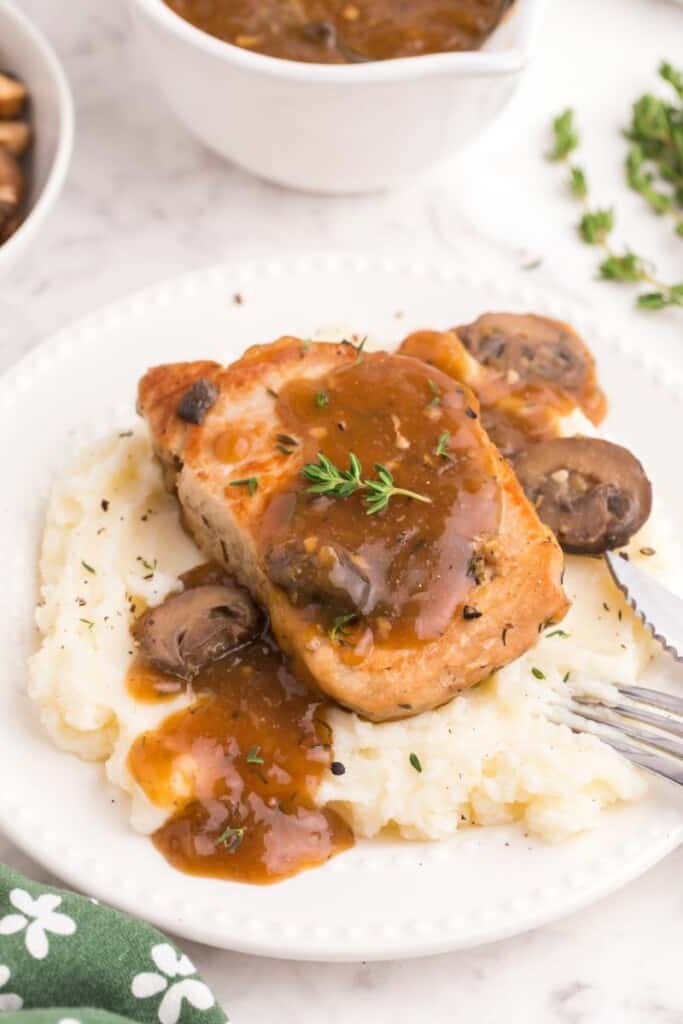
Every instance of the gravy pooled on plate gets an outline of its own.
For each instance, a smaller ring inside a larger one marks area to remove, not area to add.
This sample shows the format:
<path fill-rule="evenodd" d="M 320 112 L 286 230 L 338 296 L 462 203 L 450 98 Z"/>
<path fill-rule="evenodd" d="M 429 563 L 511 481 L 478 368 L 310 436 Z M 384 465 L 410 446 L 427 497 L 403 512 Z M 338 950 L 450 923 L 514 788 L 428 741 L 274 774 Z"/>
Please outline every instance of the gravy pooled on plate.
<path fill-rule="evenodd" d="M 497 26 L 513 0 L 165 0 L 168 6 L 184 19 L 212 36 L 243 48 L 278 58 L 311 63 L 339 64 L 381 60 L 440 52 L 478 49 Z"/>
<path fill-rule="evenodd" d="M 332 761 L 329 727 L 321 716 L 326 702 L 296 680 L 268 632 L 198 670 L 190 684 L 166 674 L 139 657 L 128 676 L 128 692 L 142 700 L 168 699 L 168 691 L 190 688 L 197 701 L 166 718 L 157 728 L 139 735 L 131 749 L 127 763 L 136 781 L 155 805 L 171 809 L 171 817 L 153 836 L 155 845 L 173 866 L 188 873 L 255 883 L 271 883 L 322 863 L 353 844 L 352 831 L 333 810 L 316 808 L 312 796 Z M 206 566 L 183 576 L 187 588 L 215 579 L 216 567 Z"/>

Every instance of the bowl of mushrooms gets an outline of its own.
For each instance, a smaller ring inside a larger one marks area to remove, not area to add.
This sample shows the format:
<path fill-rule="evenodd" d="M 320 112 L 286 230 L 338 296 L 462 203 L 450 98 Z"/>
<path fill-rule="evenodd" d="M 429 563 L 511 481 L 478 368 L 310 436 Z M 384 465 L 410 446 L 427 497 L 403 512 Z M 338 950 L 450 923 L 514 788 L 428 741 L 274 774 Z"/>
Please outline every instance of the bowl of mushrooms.
<path fill-rule="evenodd" d="M 73 106 L 70 91 L 62 68 L 50 45 L 21 11 L 6 0 L 0 0 L 0 275 L 7 272 L 29 248 L 58 197 L 65 178 L 73 146 Z"/>

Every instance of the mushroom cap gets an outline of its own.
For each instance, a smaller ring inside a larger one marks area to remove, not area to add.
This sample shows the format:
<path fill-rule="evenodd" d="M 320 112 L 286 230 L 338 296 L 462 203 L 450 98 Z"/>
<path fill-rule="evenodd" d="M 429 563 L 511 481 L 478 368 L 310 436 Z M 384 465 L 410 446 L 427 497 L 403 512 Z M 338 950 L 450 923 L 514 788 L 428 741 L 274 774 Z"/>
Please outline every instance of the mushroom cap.
<path fill-rule="evenodd" d="M 200 585 L 170 596 L 162 604 L 150 609 L 142 616 L 135 630 L 141 651 L 151 663 L 164 672 L 190 681 L 204 666 L 223 657 L 231 650 L 249 641 L 260 631 L 260 613 L 246 591 L 231 583 Z"/>
<path fill-rule="evenodd" d="M 531 314 L 486 313 L 472 323 L 455 329 L 458 336 L 470 354 L 482 365 L 504 374 L 514 373 L 522 384 L 545 384 L 553 386 L 572 396 L 594 423 L 598 423 L 604 417 L 606 401 L 596 382 L 594 360 L 589 350 L 576 332 L 568 325 L 559 321 Z"/>
<path fill-rule="evenodd" d="M 308 548 L 297 539 L 286 539 L 273 545 L 266 551 L 265 560 L 266 571 L 271 581 L 285 590 L 292 604 L 302 606 L 313 603 L 322 603 L 338 611 L 357 610 L 366 615 L 374 608 L 377 598 L 371 566 L 364 565 L 340 544 L 330 542 Z"/>
<path fill-rule="evenodd" d="M 595 554 L 623 546 L 648 518 L 651 510 L 652 494 L 651 484 L 639 460 L 625 448 L 602 439 L 577 436 L 550 440 L 531 445 L 515 458 L 514 467 L 523 489 L 534 506 L 541 520 L 554 532 L 566 552 Z"/>

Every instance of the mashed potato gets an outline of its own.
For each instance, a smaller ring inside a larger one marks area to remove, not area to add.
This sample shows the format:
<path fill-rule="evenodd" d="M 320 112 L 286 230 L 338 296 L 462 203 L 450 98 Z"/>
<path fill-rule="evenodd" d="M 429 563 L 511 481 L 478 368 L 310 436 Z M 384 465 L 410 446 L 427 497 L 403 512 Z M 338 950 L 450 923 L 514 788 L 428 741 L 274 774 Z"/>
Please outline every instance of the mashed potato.
<path fill-rule="evenodd" d="M 407 838 L 444 839 L 465 823 L 485 825 L 521 820 L 527 830 L 553 840 L 593 826 L 603 808 L 617 801 L 634 799 L 645 791 L 644 776 L 593 736 L 579 736 L 550 720 L 547 713 L 567 699 L 572 685 L 635 681 L 652 655 L 652 642 L 618 593 L 601 560 L 568 558 L 565 585 L 574 605 L 560 627 L 548 629 L 533 650 L 483 684 L 437 710 L 398 723 L 373 724 L 337 707 L 329 711 L 336 758 L 347 767 L 344 776 L 329 776 L 318 791 L 318 802 L 332 804 L 349 820 L 358 836 L 372 836 L 389 827 Z M 188 702 L 184 696 L 159 704 L 144 704 L 129 697 L 123 682 L 132 657 L 129 628 L 135 614 L 178 588 L 178 575 L 202 559 L 180 526 L 176 502 L 165 491 L 145 433 L 138 431 L 112 436 L 81 454 L 57 483 L 49 503 L 41 560 L 42 587 L 37 622 L 43 641 L 30 666 L 30 694 L 51 737 L 60 746 L 84 758 L 105 761 L 109 778 L 132 795 L 132 825 L 149 832 L 162 822 L 165 812 L 152 805 L 131 777 L 125 761 L 133 739 Z M 659 577 L 665 576 L 664 558 L 637 554 L 646 545 L 659 550 L 668 543 L 654 519 L 630 548 Z"/>
<path fill-rule="evenodd" d="M 29 695 L 37 707 L 43 725 L 57 745 L 88 760 L 106 760 L 109 778 L 132 794 L 135 825 L 145 830 L 157 827 L 164 815 L 149 804 L 126 770 L 126 756 L 136 734 L 155 727 L 165 716 L 188 703 L 184 697 L 160 704 L 141 704 L 127 694 L 124 681 L 133 653 L 129 629 L 135 616 L 148 604 L 156 604 L 179 586 L 178 575 L 201 560 L 196 548 L 180 527 L 177 505 L 166 492 L 146 435 L 128 431 L 99 442 L 80 454 L 54 486 L 48 507 L 40 561 L 41 599 L 35 616 L 43 640 L 29 667 Z"/>

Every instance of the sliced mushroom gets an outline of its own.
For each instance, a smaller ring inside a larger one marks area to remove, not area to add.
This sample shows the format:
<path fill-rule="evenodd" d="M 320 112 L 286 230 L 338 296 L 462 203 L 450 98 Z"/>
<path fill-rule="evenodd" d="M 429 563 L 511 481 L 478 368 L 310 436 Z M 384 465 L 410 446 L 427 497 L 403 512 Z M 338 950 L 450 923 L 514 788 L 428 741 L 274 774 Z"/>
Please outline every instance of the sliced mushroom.
<path fill-rule="evenodd" d="M 27 95 L 27 90 L 25 85 L 16 79 L 6 74 L 0 73 L 0 119 L 8 119 L 16 117 L 21 111 Z"/>
<path fill-rule="evenodd" d="M 370 569 L 359 557 L 352 554 L 339 545 L 327 543 L 319 544 L 312 538 L 302 544 L 297 540 L 286 540 L 269 548 L 265 557 L 266 572 L 271 580 L 286 591 L 292 604 L 302 606 L 313 603 L 323 603 L 340 611 L 358 610 L 366 615 L 374 605 L 375 598 Z"/>
<path fill-rule="evenodd" d="M 5 241 L 17 228 L 20 222 L 22 201 L 24 192 L 24 179 L 20 168 L 14 156 L 7 150 L 0 146 L 0 242 Z"/>
<path fill-rule="evenodd" d="M 235 585 L 225 583 L 198 586 L 168 597 L 162 604 L 147 611 L 136 625 L 135 633 L 142 652 L 158 669 L 189 681 L 206 665 L 223 657 L 231 650 L 245 643 L 258 634 L 260 622 L 259 612 L 247 593 Z"/>
<path fill-rule="evenodd" d="M 624 545 L 649 517 L 652 498 L 651 485 L 640 462 L 625 448 L 601 439 L 581 437 L 551 439 L 531 446 L 515 458 L 514 467 L 523 489 L 535 507 L 540 518 L 556 535 L 564 550 L 576 553 L 600 553 Z"/>
<path fill-rule="evenodd" d="M 500 313 L 487 313 L 470 324 L 456 328 L 456 332 L 472 356 L 485 366 L 510 374 L 516 374 L 520 381 L 530 383 L 537 381 L 555 383 L 565 391 L 576 396 L 578 401 L 588 392 L 598 391 L 594 373 L 594 362 L 590 353 L 578 335 L 568 325 L 551 319 L 529 314 L 523 315 Z M 604 400 L 598 404 L 594 399 L 596 407 L 594 422 L 598 422 L 604 413 Z M 591 416 L 591 408 L 586 408 L 587 415 Z"/>
<path fill-rule="evenodd" d="M 194 424 L 201 424 L 209 410 L 217 400 L 218 390 L 215 384 L 207 378 L 200 378 L 185 392 L 180 401 L 177 410 L 178 416 L 187 422 Z"/>
<path fill-rule="evenodd" d="M 28 124 L 23 121 L 16 120 L 14 121 L 0 121 L 0 146 L 6 149 L 15 156 L 19 156 L 23 154 L 29 145 L 30 137 L 30 129 Z"/>

